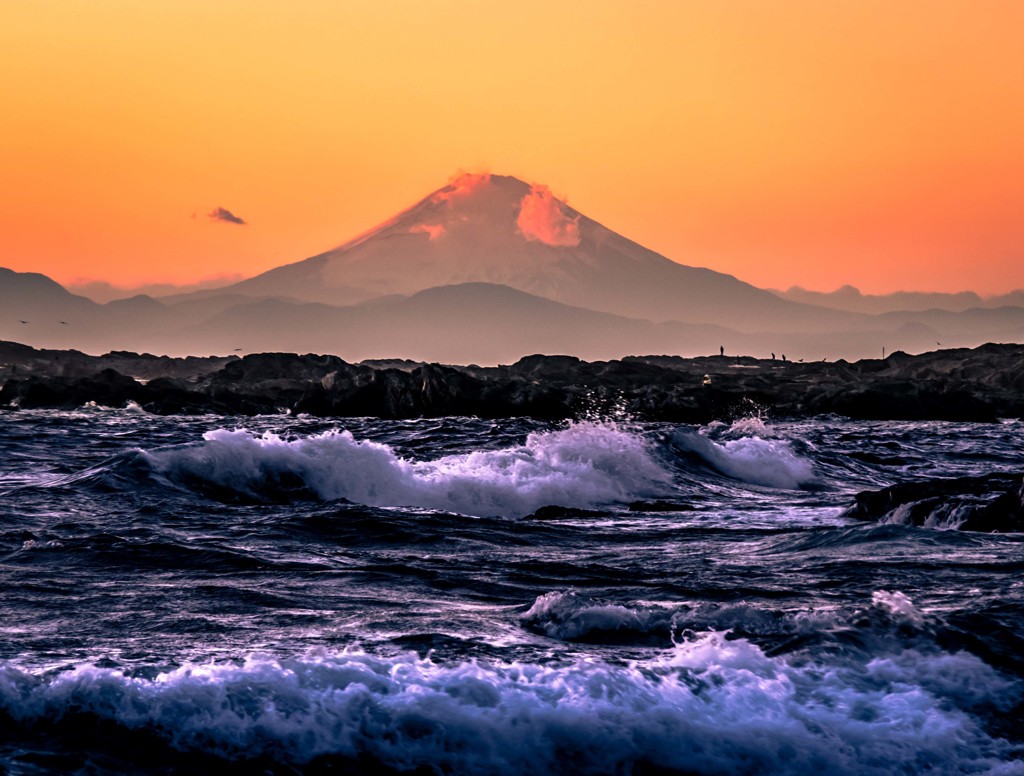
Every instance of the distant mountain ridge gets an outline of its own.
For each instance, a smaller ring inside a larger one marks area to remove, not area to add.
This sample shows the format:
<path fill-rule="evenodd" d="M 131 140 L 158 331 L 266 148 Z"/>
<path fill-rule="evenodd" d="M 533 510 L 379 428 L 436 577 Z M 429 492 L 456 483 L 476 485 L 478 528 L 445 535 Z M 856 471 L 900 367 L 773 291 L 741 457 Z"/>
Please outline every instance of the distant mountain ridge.
<path fill-rule="evenodd" d="M 731 346 L 737 339 L 736 332 L 709 324 L 658 324 L 570 306 L 497 284 L 469 283 L 427 289 L 407 297 L 389 296 L 349 306 L 333 306 L 271 298 L 227 309 L 188 331 L 189 337 L 213 344 L 215 352 L 278 350 L 340 353 L 345 358 L 356 361 L 383 356 L 450 363 L 507 364 L 532 353 L 567 353 L 594 360 L 625 356 L 646 348 L 665 353 L 688 347 L 707 354 L 724 342 Z"/>
<path fill-rule="evenodd" d="M 172 303 L 142 296 L 101 305 L 70 294 L 41 275 L 0 271 L 0 301 L 14 302 L 14 306 L 0 305 L 0 338 L 46 348 L 74 348 L 90 353 L 124 350 L 181 356 L 279 351 L 331 353 L 351 361 L 400 358 L 481 365 L 509 363 L 531 353 L 568 354 L 595 361 L 644 354 L 702 355 L 719 352 L 760 356 L 789 354 L 790 360 L 851 359 L 878 356 L 882 348 L 919 353 L 941 347 L 963 347 L 989 341 L 1016 342 L 1024 340 L 1024 308 L 967 311 L 963 313 L 897 313 L 875 318 L 878 329 L 859 329 L 837 334 L 810 330 L 790 332 L 742 332 L 711 324 L 655 323 L 567 305 L 497 284 L 469 283 L 428 289 L 410 296 L 393 295 L 342 307 L 275 298 L 258 299 L 239 294 L 192 298 Z"/>
<path fill-rule="evenodd" d="M 810 291 L 798 286 L 794 286 L 784 291 L 772 291 L 781 298 L 802 303 L 811 304 L 852 312 L 873 315 L 897 312 L 911 312 L 931 310 L 941 310 L 960 312 L 975 308 L 1024 307 L 1024 289 L 998 295 L 983 297 L 971 291 L 953 293 L 931 292 L 912 292 L 902 291 L 879 295 L 864 294 L 855 287 L 846 285 L 832 292 L 822 292 Z"/>
<path fill-rule="evenodd" d="M 574 307 L 495 284 L 466 284 L 428 289 L 409 297 L 389 296 L 343 307 L 275 298 L 258 299 L 239 294 L 186 299 L 172 304 L 141 296 L 101 305 L 71 294 L 42 275 L 0 271 L 0 301 L 12 304 L 0 306 L 0 338 L 46 348 L 73 348 L 95 354 L 117 349 L 175 355 L 231 354 L 272 350 L 333 353 L 352 361 L 379 357 L 489 364 L 509 362 L 538 351 L 571 353 L 594 359 L 620 357 L 645 350 L 709 352 L 722 343 L 738 347 L 737 333 L 711 325 L 657 324 Z"/>

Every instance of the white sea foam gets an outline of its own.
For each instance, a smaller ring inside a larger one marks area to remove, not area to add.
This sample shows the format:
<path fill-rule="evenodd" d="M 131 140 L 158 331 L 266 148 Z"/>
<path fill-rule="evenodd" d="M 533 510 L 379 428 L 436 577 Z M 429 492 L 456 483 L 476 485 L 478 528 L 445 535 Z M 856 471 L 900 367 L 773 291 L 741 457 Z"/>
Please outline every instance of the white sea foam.
<path fill-rule="evenodd" d="M 79 407 L 79 411 L 88 411 L 92 410 L 97 411 L 105 411 L 109 412 L 115 410 L 115 408 L 105 405 L 100 404 L 93 400 L 89 400 Z"/>
<path fill-rule="evenodd" d="M 925 618 L 922 613 L 907 595 L 899 591 L 877 590 L 872 595 L 872 604 L 886 610 L 893 616 L 910 622 L 914 624 L 921 624 Z"/>
<path fill-rule="evenodd" d="M 104 412 L 121 412 L 135 414 L 149 414 L 144 408 L 135 401 L 129 399 L 122 408 L 118 408 L 100 404 L 93 400 L 86 401 L 79 409 L 77 413 L 68 413 L 75 417 L 83 417 L 82 413 L 91 411 Z"/>
<path fill-rule="evenodd" d="M 700 601 L 666 602 L 638 602 L 625 605 L 595 599 L 572 590 L 549 592 L 539 596 L 521 618 L 522 623 L 529 629 L 555 639 L 571 641 L 619 633 L 623 636 L 660 634 L 673 643 L 685 632 L 738 630 L 747 635 L 756 634 L 766 635 L 793 634 L 813 635 L 865 626 L 853 624 L 864 619 L 865 609 L 819 609 L 788 610 L 764 608 L 744 601 L 726 602 Z M 872 594 L 872 610 L 884 613 L 886 622 L 875 622 L 878 629 L 873 637 L 862 632 L 863 637 L 883 647 L 895 624 L 920 627 L 926 623 L 926 617 L 903 592 L 879 590 Z"/>
<path fill-rule="evenodd" d="M 675 434 L 675 442 L 680 448 L 695 453 L 716 470 L 727 476 L 752 484 L 778 488 L 794 489 L 813 482 L 815 478 L 812 463 L 795 452 L 789 441 L 782 439 L 767 439 L 760 436 L 745 436 L 735 439 L 729 439 L 720 443 L 698 433 L 683 431 Z"/>
<path fill-rule="evenodd" d="M 661 626 L 668 635 L 670 631 L 668 620 L 671 615 L 664 610 L 645 610 L 618 605 L 592 601 L 580 597 L 573 591 L 547 593 L 538 597 L 532 606 L 522 617 L 524 623 L 532 626 L 553 638 L 571 640 L 600 631 L 611 632 L 621 630 L 645 630 L 651 627 Z"/>
<path fill-rule="evenodd" d="M 760 417 L 756 416 L 748 416 L 734 420 L 725 433 L 731 436 L 738 437 L 743 437 L 756 436 L 762 438 L 766 438 L 772 435 L 771 427 Z"/>
<path fill-rule="evenodd" d="M 956 530 L 977 512 L 979 505 L 977 501 L 962 501 L 929 498 L 922 500 L 929 510 L 924 520 L 914 520 L 915 513 L 920 512 L 922 508 L 922 502 L 908 502 L 899 505 L 879 520 L 880 524 L 905 525 L 919 525 L 924 528 L 944 530 Z"/>
<path fill-rule="evenodd" d="M 414 506 L 481 516 L 524 516 L 547 504 L 585 508 L 663 493 L 670 475 L 655 461 L 644 438 L 614 425 L 584 422 L 557 431 L 531 434 L 522 446 L 447 456 L 431 461 L 412 461 L 399 457 L 387 444 L 355 439 L 347 430 L 287 440 L 270 432 L 258 435 L 242 430 L 217 430 L 206 433 L 201 444 L 142 453 L 156 471 L 174 480 L 198 480 L 252 495 L 284 476 L 297 477 L 321 499 L 344 499 L 372 506 Z"/>
<path fill-rule="evenodd" d="M 188 665 L 151 680 L 125 677 L 116 670 L 85 666 L 52 677 L 0 665 L 0 708 L 17 723 L 37 723 L 87 712 L 127 728 L 160 731 L 175 747 L 238 757 L 268 756 L 299 765 L 321 756 L 368 757 L 389 767 L 455 774 L 629 773 L 639 766 L 695 773 L 851 774 L 1024 772 L 1024 764 L 1010 762 L 1007 743 L 990 737 L 965 709 L 1018 694 L 1008 681 L 970 654 L 902 654 L 846 668 L 791 664 L 768 656 L 751 643 L 712 632 L 667 652 L 663 658 L 616 666 L 592 659 L 548 665 L 476 661 L 444 664 L 410 655 L 383 658 L 353 651 L 285 659 L 254 655 L 241 664 Z"/>

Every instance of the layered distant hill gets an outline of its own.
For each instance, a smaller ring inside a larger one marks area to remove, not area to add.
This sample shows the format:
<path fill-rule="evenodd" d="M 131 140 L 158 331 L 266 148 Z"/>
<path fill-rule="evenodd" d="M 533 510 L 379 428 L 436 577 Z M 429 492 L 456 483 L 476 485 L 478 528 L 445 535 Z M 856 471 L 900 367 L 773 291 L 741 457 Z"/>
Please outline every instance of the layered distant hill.
<path fill-rule="evenodd" d="M 334 353 L 347 359 L 406 358 L 457 363 L 504 364 L 531 353 L 566 353 L 594 360 L 653 353 L 693 356 L 718 351 L 809 360 L 874 357 L 884 349 L 919 352 L 937 347 L 1024 341 L 1024 305 L 987 308 L 965 295 L 958 311 L 878 309 L 854 305 L 842 310 L 834 297 L 789 291 L 787 299 L 712 270 L 678 264 L 590 220 L 544 189 L 504 175 L 463 175 L 372 231 L 329 251 L 221 288 L 158 298 L 143 295 L 101 304 L 74 294 L 42 275 L 0 270 L 0 338 L 51 348 L 76 348 L 90 352 L 123 349 L 174 355 L 274 351 Z"/>
<path fill-rule="evenodd" d="M 454 363 L 506 364 L 532 352 L 568 353 L 591 359 L 606 359 L 643 351 L 708 353 L 725 344 L 732 350 L 740 345 L 738 333 L 714 325 L 660 324 L 574 307 L 494 284 L 463 284 L 428 289 L 408 297 L 392 295 L 349 306 L 336 306 L 272 297 L 259 299 L 233 293 L 165 303 L 142 296 L 101 305 L 71 294 L 45 277 L 0 271 L 0 338 L 49 348 L 66 347 L 96 353 L 112 350 L 132 350 L 174 355 L 274 351 L 334 353 L 354 362 L 368 358 L 408 358 Z"/>
<path fill-rule="evenodd" d="M 952 293 L 898 292 L 882 295 L 863 294 L 858 288 L 848 285 L 831 292 L 816 292 L 794 286 L 785 291 L 773 291 L 782 299 L 864 314 L 875 314 L 938 310 L 957 312 L 980 308 L 1024 307 L 1024 290 L 1017 290 L 1006 294 L 983 297 L 971 291 Z"/>

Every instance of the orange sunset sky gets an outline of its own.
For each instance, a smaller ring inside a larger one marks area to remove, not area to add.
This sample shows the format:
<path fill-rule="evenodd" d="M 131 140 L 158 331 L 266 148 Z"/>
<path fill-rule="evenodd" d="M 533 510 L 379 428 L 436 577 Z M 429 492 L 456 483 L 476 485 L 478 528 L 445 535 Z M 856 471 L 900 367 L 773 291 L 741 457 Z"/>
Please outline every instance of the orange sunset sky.
<path fill-rule="evenodd" d="M 0 266 L 48 274 L 61 282 L 100 278 L 120 285 L 252 274 L 326 250 L 375 225 L 443 185 L 459 169 L 496 172 L 546 184 L 581 212 L 676 261 L 727 272 L 760 286 L 830 290 L 849 282 L 870 293 L 909 290 L 1004 292 L 1024 285 L 1024 2 L 1017 0 L 760 0 L 427 2 L 375 0 L 2 0 L 0 18 Z M 243 226 L 207 217 L 220 206 L 247 221 Z"/>

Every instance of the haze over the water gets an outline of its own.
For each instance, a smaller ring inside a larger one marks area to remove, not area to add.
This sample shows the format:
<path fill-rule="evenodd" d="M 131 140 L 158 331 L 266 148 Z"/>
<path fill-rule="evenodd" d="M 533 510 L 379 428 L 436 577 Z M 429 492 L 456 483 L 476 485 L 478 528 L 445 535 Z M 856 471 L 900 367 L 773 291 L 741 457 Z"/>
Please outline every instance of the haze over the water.
<path fill-rule="evenodd" d="M 759 287 L 831 290 L 850 283 L 870 295 L 902 290 L 1002 294 L 1022 286 L 1024 117 L 1018 73 L 1024 72 L 1024 5 L 1010 2 L 823 2 L 808 0 L 629 4 L 615 0 L 552 7 L 536 0 L 505 5 L 304 2 L 135 3 L 42 1 L 0 4 L 0 62 L 5 122 L 0 154 L 0 265 L 46 274 L 63 283 L 97 280 L 124 287 L 147 283 L 193 283 L 212 276 L 250 276 L 324 250 L 366 230 L 440 185 L 454 169 L 495 170 L 545 184 L 591 218 L 674 261 L 722 272 Z"/>

